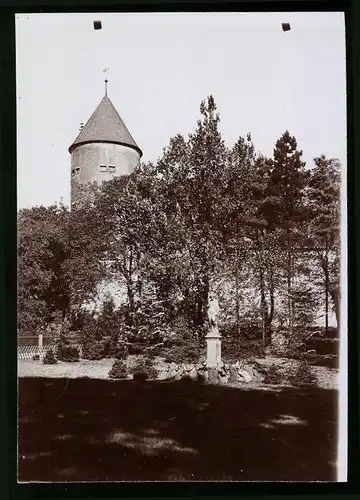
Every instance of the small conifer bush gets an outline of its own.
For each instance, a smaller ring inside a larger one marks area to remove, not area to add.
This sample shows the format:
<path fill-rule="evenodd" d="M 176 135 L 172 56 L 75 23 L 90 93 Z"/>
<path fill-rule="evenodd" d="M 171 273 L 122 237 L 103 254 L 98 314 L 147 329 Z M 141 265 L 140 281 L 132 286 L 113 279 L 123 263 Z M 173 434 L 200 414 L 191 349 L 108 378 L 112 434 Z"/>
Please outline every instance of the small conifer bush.
<path fill-rule="evenodd" d="M 127 377 L 127 369 L 126 365 L 123 360 L 116 359 L 118 360 L 115 360 L 113 365 L 111 369 L 108 374 L 109 378 L 120 379 L 126 379 Z"/>
<path fill-rule="evenodd" d="M 57 359 L 67 362 L 75 362 L 79 361 L 80 355 L 79 349 L 75 346 L 71 345 L 69 338 L 69 329 L 66 321 L 63 327 L 63 331 L 60 334 L 58 341 L 57 340 L 56 355 Z"/>
<path fill-rule="evenodd" d="M 265 372 L 264 374 L 265 382 L 265 383 L 270 384 L 275 384 L 275 385 L 283 383 L 283 378 L 281 374 L 276 366 L 269 366 Z"/>
<path fill-rule="evenodd" d="M 57 363 L 57 359 L 56 358 L 53 350 L 51 349 L 49 349 L 46 353 L 43 359 L 43 363 L 46 364 L 55 364 Z"/>
<path fill-rule="evenodd" d="M 140 357 L 137 361 L 135 365 L 130 369 L 133 375 L 133 379 L 137 381 L 143 381 L 151 379 L 156 379 L 157 375 L 157 371 L 153 363 L 152 359 Z"/>
<path fill-rule="evenodd" d="M 84 359 L 93 360 L 100 360 L 104 358 L 104 342 L 91 339 L 91 341 L 88 341 L 83 344 L 83 352 L 82 356 Z"/>
<path fill-rule="evenodd" d="M 153 360 L 159 355 L 159 350 L 156 348 L 147 348 L 145 352 L 147 358 Z"/>
<path fill-rule="evenodd" d="M 116 359 L 121 360 L 126 360 L 129 355 L 129 351 L 127 346 L 123 343 L 118 343 L 115 350 L 115 355 Z"/>
<path fill-rule="evenodd" d="M 302 362 L 298 367 L 294 373 L 289 377 L 291 383 L 296 386 L 303 387 L 311 386 L 316 384 L 316 378 L 312 371 L 308 363 Z"/>
<path fill-rule="evenodd" d="M 138 355 L 142 353 L 142 347 L 138 344 L 134 343 L 129 345 L 129 354 L 136 355 Z"/>
<path fill-rule="evenodd" d="M 116 357 L 116 352 L 118 344 L 118 341 L 119 335 L 117 331 L 113 331 L 110 335 L 109 339 L 108 356 L 109 357 Z"/>
<path fill-rule="evenodd" d="M 109 343 L 107 339 L 103 339 L 98 323 L 94 320 L 89 320 L 84 326 L 82 332 L 82 358 L 90 360 L 99 360 L 103 359 L 107 355 L 106 351 L 109 347 Z"/>
<path fill-rule="evenodd" d="M 58 349 L 57 354 L 58 359 L 62 361 L 69 362 L 78 362 L 80 358 L 80 356 L 79 349 L 75 346 L 68 345 Z"/>

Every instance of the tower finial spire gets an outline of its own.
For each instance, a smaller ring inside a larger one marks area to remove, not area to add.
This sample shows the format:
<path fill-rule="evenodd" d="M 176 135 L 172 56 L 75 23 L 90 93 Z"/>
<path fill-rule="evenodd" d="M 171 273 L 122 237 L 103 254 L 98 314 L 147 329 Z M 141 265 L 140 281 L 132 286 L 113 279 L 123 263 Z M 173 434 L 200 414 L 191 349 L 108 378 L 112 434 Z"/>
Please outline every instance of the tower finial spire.
<path fill-rule="evenodd" d="M 107 98 L 107 87 L 108 81 L 109 80 L 105 79 L 105 95 Z"/>

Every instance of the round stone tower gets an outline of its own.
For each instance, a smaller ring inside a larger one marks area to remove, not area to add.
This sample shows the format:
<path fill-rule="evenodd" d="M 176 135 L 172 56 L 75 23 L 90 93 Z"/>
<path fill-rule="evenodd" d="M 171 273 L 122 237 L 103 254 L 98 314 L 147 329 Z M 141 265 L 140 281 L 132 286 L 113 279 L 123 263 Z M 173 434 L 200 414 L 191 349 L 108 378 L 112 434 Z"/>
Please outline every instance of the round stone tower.
<path fill-rule="evenodd" d="M 75 140 L 69 148 L 71 156 L 71 206 L 77 201 L 78 186 L 95 182 L 99 183 L 110 180 L 114 177 L 131 174 L 140 161 L 142 152 L 128 130 L 105 91 L 105 95 Z"/>

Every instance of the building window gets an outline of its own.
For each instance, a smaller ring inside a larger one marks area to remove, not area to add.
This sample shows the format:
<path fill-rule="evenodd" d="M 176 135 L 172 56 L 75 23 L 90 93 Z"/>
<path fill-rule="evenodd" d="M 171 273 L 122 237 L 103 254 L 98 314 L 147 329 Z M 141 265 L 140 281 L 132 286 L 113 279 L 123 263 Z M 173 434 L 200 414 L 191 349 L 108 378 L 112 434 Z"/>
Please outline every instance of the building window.
<path fill-rule="evenodd" d="M 99 168 L 100 172 L 107 172 L 107 165 L 100 165 Z"/>
<path fill-rule="evenodd" d="M 115 165 L 109 165 L 109 173 L 115 173 L 116 169 Z"/>

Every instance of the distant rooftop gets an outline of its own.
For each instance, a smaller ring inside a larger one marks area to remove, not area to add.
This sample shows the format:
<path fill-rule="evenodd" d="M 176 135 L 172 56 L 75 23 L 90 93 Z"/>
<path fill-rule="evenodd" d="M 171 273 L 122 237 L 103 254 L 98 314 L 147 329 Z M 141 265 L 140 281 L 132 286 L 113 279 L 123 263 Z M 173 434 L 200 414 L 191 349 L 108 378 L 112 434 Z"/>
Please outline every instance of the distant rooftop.
<path fill-rule="evenodd" d="M 115 143 L 131 147 L 137 151 L 142 157 L 142 151 L 137 145 L 135 141 L 107 95 L 105 95 L 75 140 L 69 148 L 70 154 L 77 147 L 83 144 L 97 142 Z"/>

